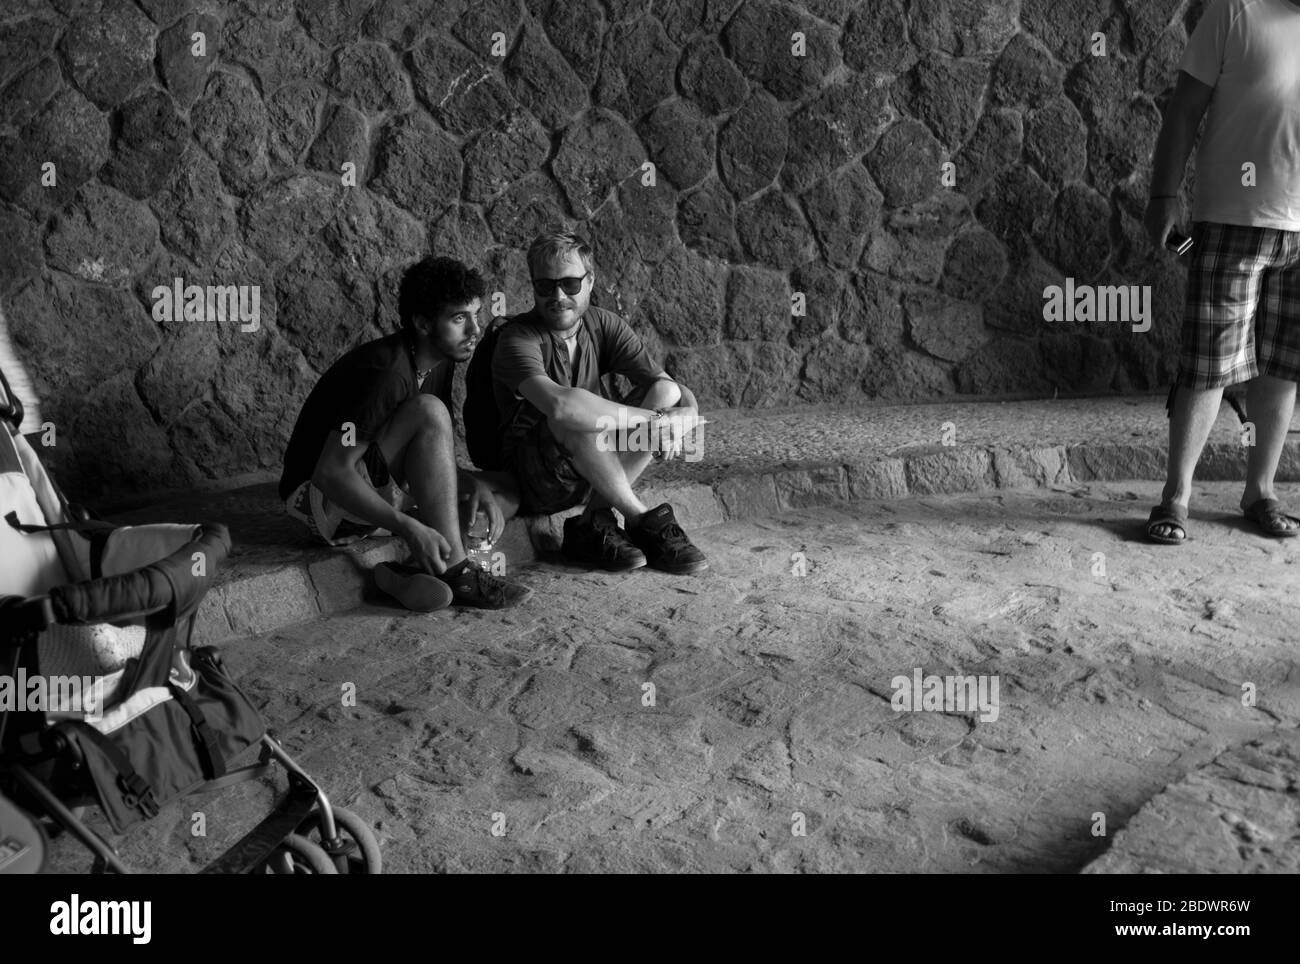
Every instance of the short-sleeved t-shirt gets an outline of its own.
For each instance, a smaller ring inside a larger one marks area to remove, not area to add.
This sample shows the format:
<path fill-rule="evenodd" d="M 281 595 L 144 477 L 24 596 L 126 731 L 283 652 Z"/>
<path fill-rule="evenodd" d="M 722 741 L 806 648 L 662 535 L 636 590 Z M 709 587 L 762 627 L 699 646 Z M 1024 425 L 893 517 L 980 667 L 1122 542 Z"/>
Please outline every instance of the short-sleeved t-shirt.
<path fill-rule="evenodd" d="M 310 479 L 330 434 L 343 429 L 344 423 L 351 422 L 355 427 L 355 437 L 359 445 L 375 441 L 398 407 L 419 392 L 413 359 L 405 333 L 396 333 L 361 345 L 344 355 L 327 370 L 308 397 L 299 415 L 286 450 L 279 490 L 281 499 L 287 499 L 300 484 Z M 437 392 L 449 404 L 449 379 L 444 379 Z M 436 386 L 425 384 L 425 391 L 434 391 Z"/>
<path fill-rule="evenodd" d="M 609 375 L 622 374 L 638 388 L 667 375 L 662 367 L 653 361 L 640 338 L 622 318 L 604 309 L 589 307 L 581 320 L 572 364 L 563 336 L 549 328 L 535 310 L 510 318 L 501 331 L 492 362 L 493 390 L 502 419 L 503 447 L 508 450 L 514 440 L 543 419 L 541 412 L 518 393 L 518 386 L 528 378 L 543 374 L 561 386 L 581 388 L 606 398 L 614 398 L 606 380 Z"/>
<path fill-rule="evenodd" d="M 1194 30 L 1178 67 L 1200 82 L 1215 88 L 1196 160 L 1196 196 L 1192 215 L 1197 220 L 1300 231 L 1300 8 L 1286 0 L 1213 0 Z M 1246 163 L 1254 164 L 1256 187 L 1243 185 Z"/>

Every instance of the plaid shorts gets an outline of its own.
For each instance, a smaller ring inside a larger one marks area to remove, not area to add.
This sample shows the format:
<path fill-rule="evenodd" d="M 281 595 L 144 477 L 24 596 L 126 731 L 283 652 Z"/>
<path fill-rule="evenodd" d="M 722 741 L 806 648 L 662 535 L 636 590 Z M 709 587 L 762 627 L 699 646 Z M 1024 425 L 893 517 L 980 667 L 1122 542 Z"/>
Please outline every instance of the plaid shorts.
<path fill-rule="evenodd" d="M 287 514 L 305 524 L 314 539 L 331 546 L 346 546 L 381 532 L 379 527 L 351 515 L 334 503 L 309 480 L 299 485 L 285 502 Z M 402 491 L 392 479 L 386 461 L 377 443 L 369 446 L 358 466 L 358 474 L 390 504 L 399 509 L 403 507 Z"/>
<path fill-rule="evenodd" d="M 1300 232 L 1198 221 L 1194 226 L 1182 336 L 1178 385 L 1200 389 L 1223 387 L 1250 380 L 1261 373 L 1292 381 L 1300 381 Z"/>
<path fill-rule="evenodd" d="M 591 486 L 579 472 L 568 449 L 553 435 L 545 421 L 539 421 L 521 435 L 511 438 L 507 444 L 506 463 L 519 488 L 522 513 L 538 515 L 555 513 L 583 503 L 591 493 Z"/>

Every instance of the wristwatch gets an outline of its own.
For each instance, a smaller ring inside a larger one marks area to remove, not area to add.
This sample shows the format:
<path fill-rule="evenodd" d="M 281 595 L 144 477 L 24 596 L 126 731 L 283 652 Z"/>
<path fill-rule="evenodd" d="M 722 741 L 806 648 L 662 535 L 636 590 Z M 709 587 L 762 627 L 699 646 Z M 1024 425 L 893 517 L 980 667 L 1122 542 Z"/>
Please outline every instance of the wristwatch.
<path fill-rule="evenodd" d="M 656 428 L 654 432 L 655 441 L 661 443 L 654 448 L 652 455 L 652 460 L 659 461 L 663 459 L 664 453 L 661 446 L 662 440 L 662 431 Z M 668 418 L 668 409 L 654 409 L 655 415 L 655 420 L 653 424 L 657 426 L 664 420 Z"/>

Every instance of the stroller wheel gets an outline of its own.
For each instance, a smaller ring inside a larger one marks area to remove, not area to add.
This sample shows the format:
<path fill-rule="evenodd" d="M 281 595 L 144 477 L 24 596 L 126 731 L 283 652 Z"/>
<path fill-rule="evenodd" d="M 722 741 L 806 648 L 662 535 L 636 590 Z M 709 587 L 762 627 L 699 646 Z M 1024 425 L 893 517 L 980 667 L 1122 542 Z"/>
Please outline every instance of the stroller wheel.
<path fill-rule="evenodd" d="M 378 843 L 366 822 L 352 812 L 340 807 L 331 807 L 336 827 L 345 841 L 349 838 L 355 846 L 349 847 L 346 856 L 346 869 L 338 871 L 353 874 L 376 875 L 382 873 L 382 859 Z M 313 830 L 316 838 L 324 845 L 320 811 L 316 810 L 299 826 L 299 833 L 305 836 Z"/>
<path fill-rule="evenodd" d="M 264 867 L 265 873 L 286 874 L 337 874 L 337 869 L 328 854 L 314 842 L 297 834 L 290 834 L 281 843 L 268 859 Z"/>

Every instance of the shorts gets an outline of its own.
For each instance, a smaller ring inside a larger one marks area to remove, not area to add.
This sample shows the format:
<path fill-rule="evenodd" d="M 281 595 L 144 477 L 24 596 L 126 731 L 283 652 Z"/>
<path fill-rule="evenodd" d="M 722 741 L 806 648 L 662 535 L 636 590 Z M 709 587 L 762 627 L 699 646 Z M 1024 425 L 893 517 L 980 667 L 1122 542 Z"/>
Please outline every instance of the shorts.
<path fill-rule="evenodd" d="M 505 454 L 507 468 L 519 487 L 521 513 L 536 515 L 552 514 L 582 504 L 591 493 L 591 486 L 573 463 L 571 453 L 551 432 L 545 420 L 538 422 L 514 439 Z"/>
<path fill-rule="evenodd" d="M 1300 232 L 1198 221 L 1191 234 L 1195 244 L 1189 269 L 1177 384 L 1198 389 L 1225 387 L 1249 380 L 1262 373 L 1291 381 L 1300 381 Z"/>
<path fill-rule="evenodd" d="M 332 502 L 309 480 L 299 485 L 285 502 L 287 513 L 305 524 L 313 537 L 329 546 L 346 546 L 381 532 L 381 528 L 351 515 Z M 358 466 L 358 472 L 390 505 L 401 508 L 403 493 L 393 480 L 386 461 L 378 444 L 370 444 Z"/>

